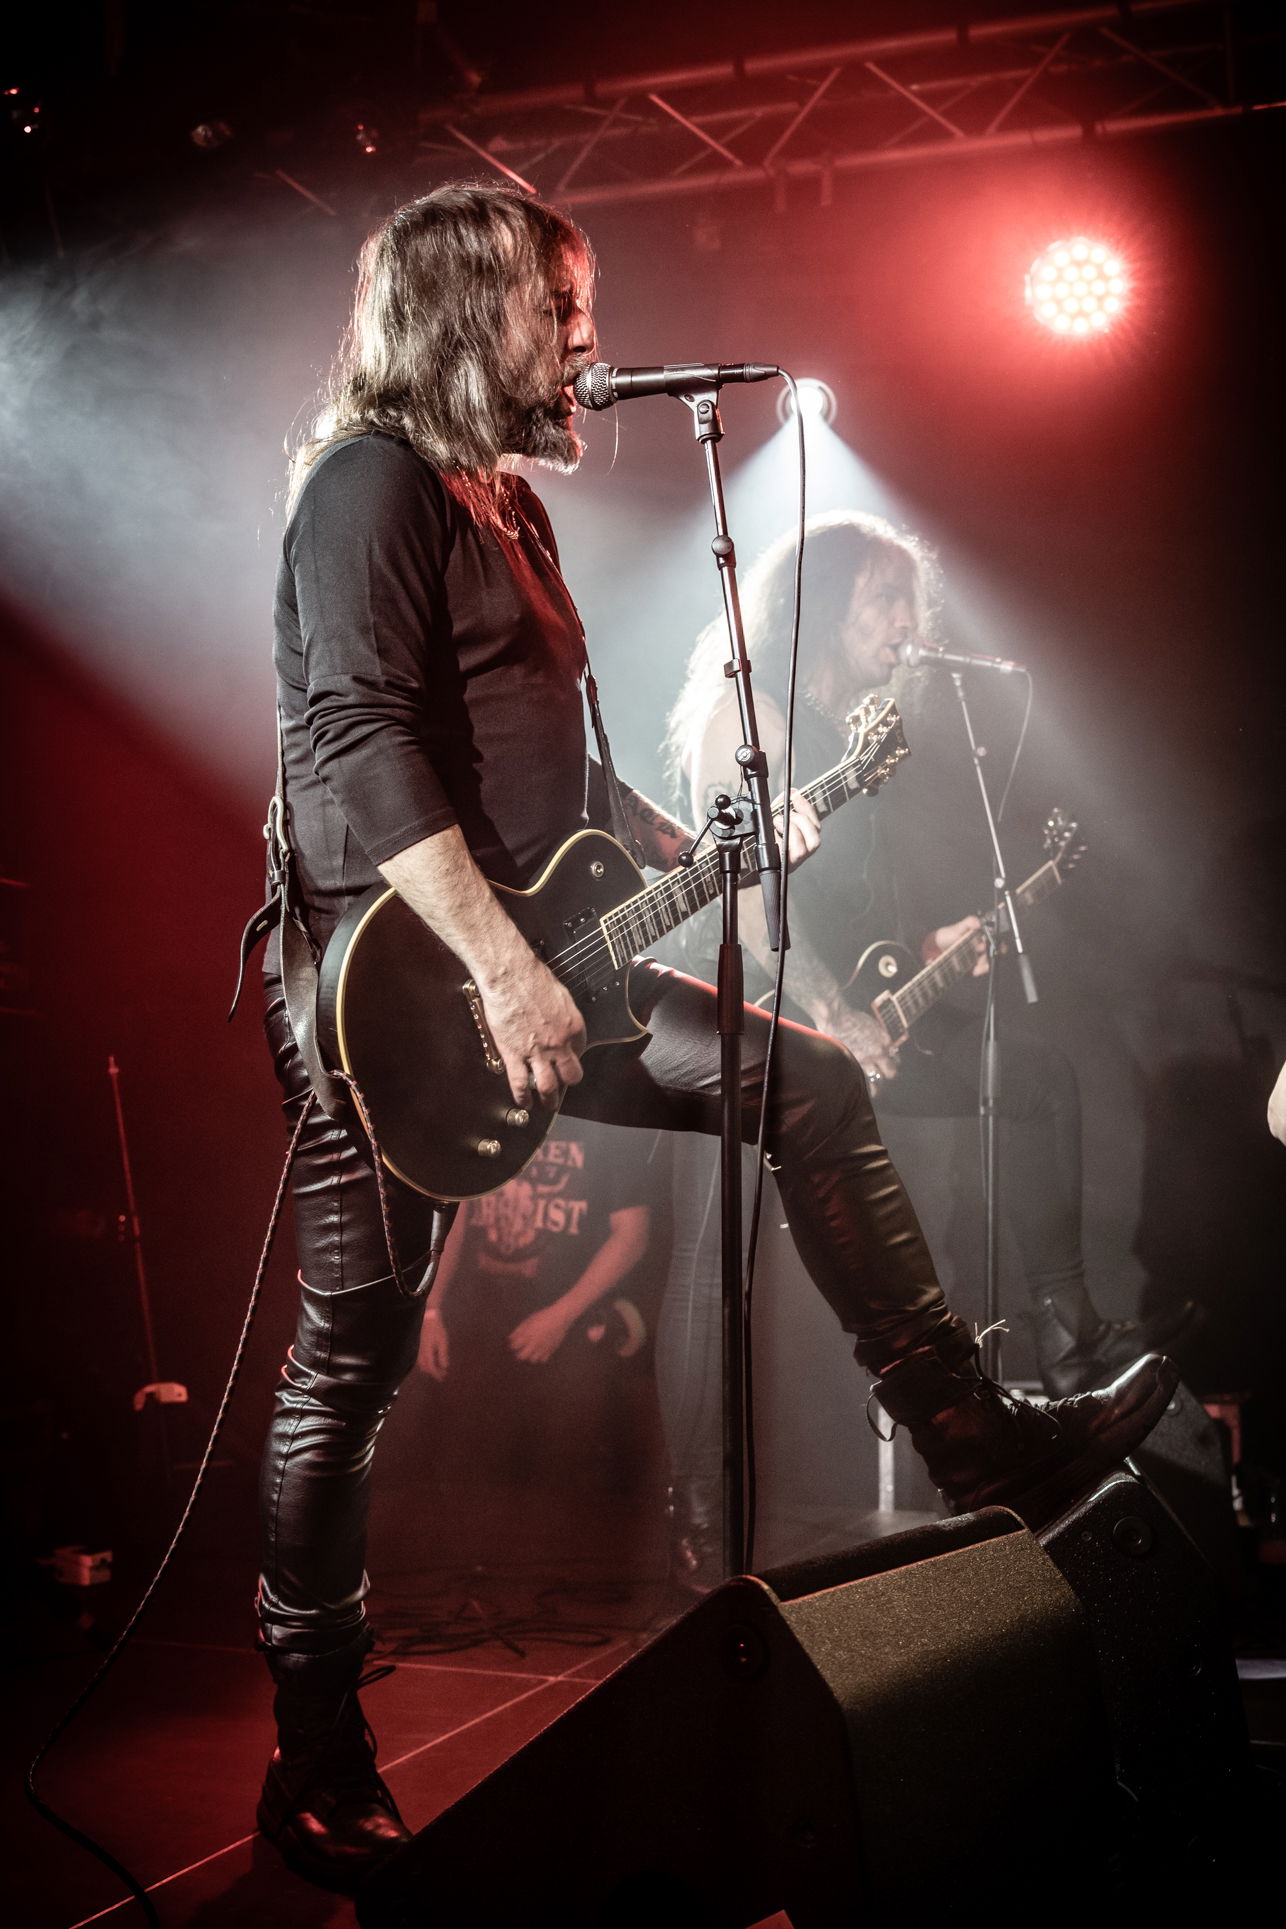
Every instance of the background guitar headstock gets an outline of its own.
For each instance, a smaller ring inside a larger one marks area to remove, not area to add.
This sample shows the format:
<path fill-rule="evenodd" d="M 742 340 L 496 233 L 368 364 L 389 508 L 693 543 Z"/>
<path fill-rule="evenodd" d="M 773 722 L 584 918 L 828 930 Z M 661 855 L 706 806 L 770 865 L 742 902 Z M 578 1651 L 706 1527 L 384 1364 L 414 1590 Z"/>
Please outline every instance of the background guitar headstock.
<path fill-rule="evenodd" d="M 1055 864 L 1061 876 L 1066 876 L 1080 859 L 1086 849 L 1086 843 L 1080 834 L 1079 825 L 1060 807 L 1054 807 L 1046 821 L 1043 834 L 1043 848 L 1047 859 Z"/>
<path fill-rule="evenodd" d="M 872 793 L 885 781 L 897 764 L 911 754 L 905 739 L 903 722 L 895 702 L 890 698 L 881 699 L 871 692 L 845 717 L 851 733 L 844 761 L 861 763 L 862 789 Z"/>

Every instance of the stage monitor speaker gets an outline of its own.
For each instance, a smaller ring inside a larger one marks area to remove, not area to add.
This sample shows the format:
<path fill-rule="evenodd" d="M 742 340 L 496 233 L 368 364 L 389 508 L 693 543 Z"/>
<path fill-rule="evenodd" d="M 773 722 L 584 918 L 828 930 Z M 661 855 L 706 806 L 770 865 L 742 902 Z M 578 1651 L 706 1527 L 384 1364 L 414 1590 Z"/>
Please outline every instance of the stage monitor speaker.
<path fill-rule="evenodd" d="M 915 1530 L 808 1567 L 725 1583 L 394 1855 L 358 1899 L 362 1929 L 742 1929 L 784 1909 L 794 1929 L 829 1929 L 866 1918 L 867 1905 L 958 1896 L 976 1884 L 982 1864 L 1022 1882 L 1075 1840 L 1083 1869 L 1092 1874 L 1094 1845 L 1111 1837 L 1112 1759 L 1084 1614 L 1056 1566 L 1012 1514 L 996 1509 Z"/>
<path fill-rule="evenodd" d="M 1191 1392 L 1181 1384 L 1163 1415 L 1131 1460 L 1187 1532 L 1231 1599 L 1242 1599 L 1246 1591 L 1246 1576 L 1233 1503 L 1231 1456 L 1226 1430 L 1214 1421 Z"/>
<path fill-rule="evenodd" d="M 1233 1652 L 1226 1592 L 1187 1532 L 1148 1483 L 1122 1467 L 1040 1535 L 1043 1546 L 1085 1607 L 1121 1785 L 1129 1799 L 1130 1835 L 1123 1852 L 1165 1866 L 1181 1884 L 1185 1866 L 1207 1870 L 1221 1858 L 1236 1857 L 1242 1844 L 1235 1813 L 1251 1773 L 1249 1742 Z"/>

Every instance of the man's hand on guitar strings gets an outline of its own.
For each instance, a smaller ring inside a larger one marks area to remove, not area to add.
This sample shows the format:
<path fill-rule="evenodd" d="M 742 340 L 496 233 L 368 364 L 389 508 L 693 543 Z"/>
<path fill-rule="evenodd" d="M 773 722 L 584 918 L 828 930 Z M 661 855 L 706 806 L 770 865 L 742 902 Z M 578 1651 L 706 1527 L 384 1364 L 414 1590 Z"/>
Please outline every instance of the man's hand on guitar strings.
<path fill-rule="evenodd" d="M 897 1049 L 880 1023 L 872 1014 L 853 1010 L 841 1004 L 831 1008 L 825 1030 L 846 1047 L 858 1061 L 872 1090 L 896 1077 L 898 1072 Z"/>
<path fill-rule="evenodd" d="M 565 1087 L 579 1083 L 583 1075 L 580 1059 L 587 1038 L 582 1016 L 569 991 L 537 956 L 529 950 L 510 961 L 499 975 L 480 985 L 484 1012 L 517 1106 L 528 1106 L 533 1086 L 542 1104 L 557 1110 Z"/>

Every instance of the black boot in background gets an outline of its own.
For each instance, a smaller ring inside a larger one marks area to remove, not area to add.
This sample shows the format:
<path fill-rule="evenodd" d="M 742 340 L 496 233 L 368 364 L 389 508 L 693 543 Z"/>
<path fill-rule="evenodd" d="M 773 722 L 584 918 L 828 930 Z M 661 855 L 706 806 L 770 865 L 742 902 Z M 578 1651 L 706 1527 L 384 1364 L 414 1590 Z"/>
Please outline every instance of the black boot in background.
<path fill-rule="evenodd" d="M 297 1874 L 327 1888 L 347 1893 L 410 1836 L 375 1765 L 375 1744 L 358 1701 L 358 1689 L 392 1671 L 378 1666 L 363 1675 L 363 1665 L 373 1638 L 366 1628 L 341 1649 L 317 1656 L 269 1647 L 264 1652 L 276 1686 L 274 1708 L 279 1741 L 267 1771 L 256 1817 L 259 1829 Z"/>
<path fill-rule="evenodd" d="M 1046 1393 L 1057 1400 L 1105 1385 L 1146 1353 L 1168 1352 L 1191 1337 L 1201 1323 L 1201 1311 L 1188 1300 L 1166 1315 L 1148 1321 L 1104 1320 L 1097 1312 L 1083 1286 L 1075 1286 L 1032 1298 L 1032 1323 L 1038 1371 Z"/>
<path fill-rule="evenodd" d="M 675 1588 L 694 1597 L 705 1597 L 725 1580 L 723 1561 L 722 1506 L 722 1472 L 712 1475 L 675 1474 L 668 1491 L 669 1554 L 671 1579 Z"/>

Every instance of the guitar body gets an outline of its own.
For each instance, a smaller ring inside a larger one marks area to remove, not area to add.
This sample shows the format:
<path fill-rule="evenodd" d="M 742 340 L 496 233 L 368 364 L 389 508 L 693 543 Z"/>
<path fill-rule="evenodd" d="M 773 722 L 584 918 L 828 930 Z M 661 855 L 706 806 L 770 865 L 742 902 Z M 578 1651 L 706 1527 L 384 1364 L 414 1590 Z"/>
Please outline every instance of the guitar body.
<path fill-rule="evenodd" d="M 980 928 L 965 933 L 928 963 L 920 966 L 906 947 L 889 940 L 866 947 L 844 991 L 856 1007 L 875 1014 L 895 1047 L 904 1044 L 914 1025 L 954 983 L 971 974 L 989 947 L 989 936 Z M 1046 862 L 1019 887 L 1014 895 L 1025 909 L 1039 903 L 1063 882 L 1085 850 L 1077 826 L 1061 808 L 1053 810 L 1044 827 Z M 981 922 L 988 930 L 994 921 L 988 917 Z"/>
<path fill-rule="evenodd" d="M 389 886 L 378 885 L 357 902 L 338 926 L 320 963 L 317 1011 L 318 1038 L 327 1063 L 350 1077 L 359 1091 L 383 1165 L 416 1191 L 442 1202 L 473 1198 L 502 1187 L 533 1158 L 557 1116 L 536 1101 L 516 1105 L 485 1019 L 481 997 L 464 964 Z M 523 891 L 491 886 L 524 937 L 570 992 L 584 1018 L 588 1049 L 647 1036 L 628 1005 L 630 963 L 719 895 L 721 875 L 717 849 L 692 858 L 650 886 L 619 842 L 600 831 L 580 831 L 561 847 L 535 884 Z M 819 816 L 877 788 L 908 753 L 895 704 L 869 696 L 851 714 L 852 741 L 846 759 L 804 789 Z"/>
<path fill-rule="evenodd" d="M 319 972 L 318 1033 L 326 1059 L 355 1079 L 368 1110 L 386 1167 L 416 1191 L 442 1201 L 472 1198 L 502 1186 L 531 1161 L 557 1116 L 534 1099 L 529 1107 L 516 1106 L 466 967 L 390 887 L 381 885 L 366 893 L 346 915 L 327 947 Z M 572 990 L 586 1024 L 588 1047 L 645 1036 L 627 1003 L 628 962 L 618 969 L 600 941 L 602 916 L 642 890 L 644 878 L 620 844 L 603 833 L 585 830 L 562 846 L 534 886 L 521 891 L 492 887 L 527 940 Z"/>
<path fill-rule="evenodd" d="M 915 976 L 921 967 L 908 948 L 893 941 L 881 941 L 866 947 L 845 989 L 845 997 L 858 1009 L 872 1012 L 884 1025 L 894 1043 L 902 1043 L 910 1028 L 902 1023 L 890 995 L 897 992 Z"/>

